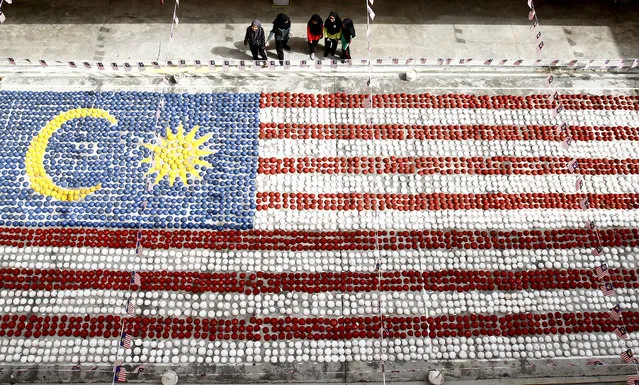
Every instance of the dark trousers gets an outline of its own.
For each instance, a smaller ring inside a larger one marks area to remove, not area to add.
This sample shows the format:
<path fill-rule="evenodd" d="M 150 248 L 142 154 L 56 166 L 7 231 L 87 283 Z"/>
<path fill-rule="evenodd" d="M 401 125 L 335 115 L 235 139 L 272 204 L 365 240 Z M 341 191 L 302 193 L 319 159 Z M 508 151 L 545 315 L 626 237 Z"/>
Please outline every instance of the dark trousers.
<path fill-rule="evenodd" d="M 342 53 L 341 57 L 344 59 L 346 59 L 350 60 L 351 59 L 350 46 L 350 42 L 345 50 L 342 46 Z"/>
<path fill-rule="evenodd" d="M 330 53 L 331 55 L 335 55 L 337 48 L 338 44 L 338 40 L 336 39 L 330 39 L 326 38 L 325 41 L 325 45 L 324 54 L 325 58 Z"/>
<path fill-rule="evenodd" d="M 315 51 L 317 44 L 318 46 L 319 40 L 320 39 L 316 40 L 308 41 L 309 53 L 310 54 L 315 54 Z"/>
<path fill-rule="evenodd" d="M 253 60 L 267 60 L 267 55 L 263 47 L 255 46 L 250 45 L 250 49 L 253 57 Z M 259 57 L 257 56 L 261 56 L 261 58 Z"/>
<path fill-rule="evenodd" d="M 275 41 L 277 56 L 281 64 L 283 65 L 284 55 L 284 48 L 287 44 L 287 40 L 275 40 Z"/>

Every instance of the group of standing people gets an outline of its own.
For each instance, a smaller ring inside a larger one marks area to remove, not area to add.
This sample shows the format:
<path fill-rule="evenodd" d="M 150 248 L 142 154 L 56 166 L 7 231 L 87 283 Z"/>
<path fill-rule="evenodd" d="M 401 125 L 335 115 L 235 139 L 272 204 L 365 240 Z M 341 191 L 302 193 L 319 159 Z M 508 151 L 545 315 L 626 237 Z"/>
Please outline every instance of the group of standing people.
<path fill-rule="evenodd" d="M 342 45 L 341 59 L 351 59 L 350 47 L 352 40 L 356 35 L 352 20 L 348 18 L 341 20 L 337 12 L 331 12 L 324 22 L 319 14 L 313 14 L 307 24 L 307 39 L 309 54 L 312 60 L 316 59 L 315 52 L 319 41 L 324 37 L 324 57 L 336 56 L 339 41 Z M 291 19 L 285 14 L 279 13 L 273 22 L 273 27 L 267 38 L 259 20 L 254 20 L 246 31 L 244 44 L 249 46 L 254 60 L 268 60 L 265 48 L 269 46 L 269 41 L 274 38 L 278 60 L 283 64 L 284 58 L 284 50 L 291 51 L 288 41 L 291 36 Z"/>
<path fill-rule="evenodd" d="M 330 55 L 335 56 L 339 40 L 342 45 L 342 50 L 341 59 L 351 59 L 350 46 L 352 39 L 356 37 L 354 26 L 352 20 L 348 18 L 341 20 L 339 16 L 336 12 L 332 11 L 324 22 L 319 15 L 313 14 L 307 24 L 307 38 L 310 58 L 315 60 L 315 49 L 322 37 L 324 37 L 324 57 Z"/>

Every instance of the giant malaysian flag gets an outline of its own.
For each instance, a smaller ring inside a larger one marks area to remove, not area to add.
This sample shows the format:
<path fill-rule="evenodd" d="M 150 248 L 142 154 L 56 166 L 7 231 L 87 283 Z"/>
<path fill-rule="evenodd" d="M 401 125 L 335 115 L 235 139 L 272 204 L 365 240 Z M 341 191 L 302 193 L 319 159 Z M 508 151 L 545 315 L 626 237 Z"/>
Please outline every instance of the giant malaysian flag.
<path fill-rule="evenodd" d="M 608 335 L 623 325 L 631 336 L 639 322 L 634 303 L 623 308 L 623 319 L 612 319 L 607 309 L 636 295 L 639 209 L 639 97 L 564 95 L 562 117 L 574 142 L 567 150 L 546 96 L 406 95 L 375 95 L 371 108 L 364 108 L 365 95 L 265 94 L 162 94 L 137 92 L 42 93 L 0 91 L 0 225 L 2 302 L 0 341 L 29 340 L 0 359 L 18 363 L 22 357 L 40 356 L 43 362 L 111 362 L 122 334 L 133 336 L 133 346 L 125 351 L 124 362 L 169 363 L 317 362 L 494 358 L 513 359 L 618 355 Z M 585 226 L 593 219 L 597 223 L 610 274 L 600 279 L 592 270 L 602 262 L 590 251 L 600 244 L 594 230 Z M 618 296 L 607 299 L 599 289 L 603 282 L 613 282 Z M 130 296 L 135 306 L 133 317 L 123 310 Z M 580 192 L 574 190 L 578 176 L 585 180 Z M 575 158 L 578 166 L 571 172 L 565 166 Z M 580 209 L 582 199 L 588 198 L 589 210 Z M 64 340 L 63 350 L 50 342 Z M 132 284 L 132 271 L 140 277 Z"/>

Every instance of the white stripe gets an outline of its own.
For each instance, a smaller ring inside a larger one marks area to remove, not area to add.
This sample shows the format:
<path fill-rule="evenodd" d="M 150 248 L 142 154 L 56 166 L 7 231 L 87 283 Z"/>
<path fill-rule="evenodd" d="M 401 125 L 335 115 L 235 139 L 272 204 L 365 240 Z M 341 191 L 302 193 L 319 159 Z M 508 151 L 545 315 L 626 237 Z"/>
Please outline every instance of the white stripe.
<path fill-rule="evenodd" d="M 192 347 L 198 350 L 198 358 L 206 355 L 205 362 L 221 363 L 284 362 L 338 362 L 347 360 L 360 361 L 379 361 L 383 353 L 385 361 L 404 360 L 411 360 L 411 353 L 416 354 L 413 360 L 435 359 L 482 358 L 499 358 L 504 359 L 535 358 L 537 353 L 544 357 L 591 357 L 592 352 L 600 357 L 619 358 L 618 352 L 621 346 L 636 345 L 632 342 L 621 343 L 609 333 L 585 333 L 572 335 L 564 340 L 558 335 L 548 336 L 548 341 L 543 337 L 531 336 L 529 341 L 535 344 L 534 349 L 529 348 L 524 337 L 497 337 L 493 340 L 489 337 L 468 338 L 463 337 L 455 338 L 456 343 L 451 343 L 445 338 L 421 338 L 411 337 L 404 339 L 355 339 L 340 341 L 318 341 L 296 340 L 269 342 L 263 341 L 258 342 L 250 341 L 209 342 L 200 340 L 173 340 L 171 347 L 158 348 L 158 342 L 147 340 L 139 341 L 139 345 L 150 350 L 144 361 L 138 352 L 142 349 L 133 349 L 134 356 L 138 356 L 140 362 L 158 362 L 169 363 L 174 359 L 183 363 L 196 361 L 189 351 Z M 583 348 L 584 342 L 589 343 L 591 347 L 590 354 Z M 459 357 L 458 351 L 464 351 L 468 357 Z M 229 350 L 237 352 L 235 358 L 228 354 Z M 135 357 L 125 358 L 125 362 L 133 362 Z M 171 348 L 179 348 L 176 356 Z M 637 336 L 637 333 L 631 333 L 631 339 Z M 486 356 L 484 352 L 490 352 L 490 356 Z"/>
<path fill-rule="evenodd" d="M 30 266 L 40 269 L 83 269 L 90 270 L 101 269 L 130 271 L 141 270 L 141 266 L 150 262 L 136 256 L 134 249 L 92 248 L 38 247 L 27 247 L 23 248 L 11 247 L 0 247 L 1 263 L 4 268 L 10 267 L 17 268 Z"/>
<path fill-rule="evenodd" d="M 500 314 L 540 312 L 589 311 L 604 312 L 621 302 L 624 310 L 636 310 L 638 293 L 635 289 L 618 288 L 616 296 L 604 297 L 600 290 L 555 290 L 501 291 L 437 292 L 430 291 L 412 292 L 378 292 L 350 293 L 330 292 L 315 294 L 299 292 L 290 292 L 283 294 L 261 294 L 255 295 L 212 293 L 180 293 L 168 291 L 130 293 L 125 291 L 101 290 L 57 291 L 56 292 L 7 290 L 1 291 L 0 308 L 5 314 L 27 313 L 57 315 L 125 315 L 123 309 L 128 297 L 135 304 L 135 315 L 147 317 L 241 318 L 252 315 L 265 317 L 282 316 L 306 317 L 325 316 L 333 317 L 367 315 L 376 315 L 380 313 L 379 305 L 381 301 L 384 314 L 395 316 L 432 316 L 474 313 L 481 314 Z"/>
<path fill-rule="evenodd" d="M 404 360 L 409 361 L 474 359 L 493 359 L 516 360 L 523 358 L 611 358 L 619 360 L 619 352 L 626 348 L 636 348 L 638 333 L 629 333 L 630 341 L 621 341 L 610 333 L 577 333 L 566 336 L 554 335 L 545 336 L 450 338 L 411 337 L 404 339 L 387 338 L 382 340 L 359 338 L 342 341 L 325 341 L 293 340 L 272 342 L 260 341 L 211 341 L 191 339 L 177 339 L 169 341 L 149 339 L 134 339 L 132 349 L 122 350 L 124 363 L 133 364 L 131 371 L 135 369 L 137 364 L 208 363 L 234 364 L 268 362 L 303 362 L 378 361 L 382 358 L 386 361 Z M 30 339 L 22 337 L 1 337 L 0 345 L 0 361 L 5 362 L 48 364 L 56 363 L 70 365 L 81 362 L 83 370 L 94 370 L 100 373 L 113 370 L 112 365 L 116 359 L 117 341 L 113 339 L 93 338 L 89 339 L 73 338 Z M 585 366 L 586 362 L 577 361 L 576 364 Z M 53 347 L 54 343 L 65 346 Z M 111 365 L 105 370 L 106 363 Z"/>
<path fill-rule="evenodd" d="M 582 176 L 574 175 L 469 175 L 465 174 L 447 175 L 435 175 L 361 174 L 282 174 L 270 175 L 258 174 L 256 182 L 258 192 L 303 193 L 384 193 L 405 194 L 438 193 L 464 194 L 473 193 L 493 193 L 497 192 L 509 194 L 530 193 L 560 193 L 571 194 L 576 192 L 575 183 L 578 178 L 583 178 L 583 186 L 579 192 L 605 194 L 634 193 L 639 192 L 639 175 L 586 175 Z"/>
<path fill-rule="evenodd" d="M 431 271 L 452 269 L 475 270 L 508 270 L 565 269 L 592 269 L 604 260 L 613 268 L 637 268 L 639 264 L 639 247 L 605 247 L 600 257 L 594 257 L 589 249 L 508 250 L 418 249 L 391 251 L 379 250 L 367 252 L 359 251 L 215 251 L 198 249 L 192 250 L 142 250 L 141 258 L 135 257 L 134 253 L 122 254 L 123 249 L 29 248 L 6 247 L 1 249 L 3 268 L 48 269 L 67 269 L 90 270 L 94 269 L 142 271 L 207 271 L 212 272 L 235 271 L 243 272 L 264 271 L 271 272 L 374 271 L 379 257 L 381 270 L 394 271 L 408 270 Z M 68 258 L 74 262 L 59 262 L 61 254 Z M 96 253 L 103 250 L 105 254 Z"/>
<path fill-rule="evenodd" d="M 140 294 L 135 292 L 108 290 L 69 290 L 61 291 L 31 290 L 26 291 L 16 290 L 1 290 L 0 306 L 6 314 L 21 313 L 83 315 L 89 314 L 94 315 L 118 315 L 122 316 L 126 314 L 124 308 L 129 297 L 136 299 Z"/>
<path fill-rule="evenodd" d="M 287 209 L 256 211 L 254 219 L 254 228 L 260 230 L 284 229 L 289 230 L 315 230 L 330 231 L 363 229 L 394 230 L 446 230 L 451 228 L 472 230 L 549 229 L 577 228 L 582 227 L 589 221 L 594 219 L 603 227 L 634 227 L 639 219 L 639 210 L 602 210 L 534 209 L 508 210 L 477 210 L 401 211 L 392 210 L 376 211 L 291 210 Z"/>
<path fill-rule="evenodd" d="M 407 140 L 329 140 L 309 139 L 305 140 L 285 139 L 268 139 L 259 141 L 259 156 L 264 158 L 303 157 L 325 157 L 329 156 L 350 157 L 388 157 L 392 156 L 405 157 L 484 157 L 504 156 L 525 157 L 541 157 L 545 156 L 558 157 L 601 158 L 622 160 L 639 158 L 639 141 L 612 141 L 608 142 L 578 141 L 573 143 L 568 150 L 564 149 L 562 142 L 533 140 L 525 141 L 501 141 L 462 140 L 458 141 L 436 140 L 423 141 L 411 139 Z"/>
<path fill-rule="evenodd" d="M 376 124 L 463 125 L 483 124 L 488 125 L 554 125 L 561 121 L 570 125 L 591 126 L 624 126 L 639 127 L 639 112 L 628 110 L 563 110 L 557 118 L 552 118 L 552 109 L 513 109 L 453 108 L 449 109 L 417 108 L 374 108 L 370 109 L 356 108 L 268 108 L 260 109 L 260 122 L 326 124 L 367 124 L 367 115 Z"/>
<path fill-rule="evenodd" d="M 0 362 L 11 363 L 60 364 L 73 365 L 79 363 L 94 363 L 101 366 L 94 371 L 101 373 L 105 372 L 103 365 L 109 365 L 108 371 L 113 372 L 113 363 L 117 357 L 119 340 L 116 338 L 108 338 L 94 337 L 89 339 L 57 337 L 44 338 L 4 337 L 0 338 Z M 122 349 L 119 353 L 131 353 L 130 349 Z M 93 366 L 87 365 L 84 370 L 90 370 Z M 66 370 L 71 371 L 71 367 L 66 368 Z"/>

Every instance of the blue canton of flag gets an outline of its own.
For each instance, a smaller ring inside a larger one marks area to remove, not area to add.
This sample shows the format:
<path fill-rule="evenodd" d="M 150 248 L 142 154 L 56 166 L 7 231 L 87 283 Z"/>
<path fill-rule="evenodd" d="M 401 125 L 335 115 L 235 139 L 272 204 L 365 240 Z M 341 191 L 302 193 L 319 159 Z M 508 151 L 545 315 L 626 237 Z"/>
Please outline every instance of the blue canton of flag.
<path fill-rule="evenodd" d="M 256 178 L 258 158 L 259 94 L 166 94 L 142 92 L 68 92 L 64 93 L 0 91 L 0 118 L 8 128 L 0 136 L 0 143 L 7 172 L 0 176 L 0 203 L 4 208 L 0 215 L 0 226 L 23 227 L 81 227 L 191 229 L 252 229 L 255 210 Z M 161 100 L 166 102 L 157 120 L 154 115 Z M 152 190 L 147 192 L 147 179 L 152 181 Z"/>
<path fill-rule="evenodd" d="M 601 265 L 595 268 L 595 272 L 597 276 L 600 279 L 609 276 L 609 272 L 608 267 L 606 263 L 602 263 Z"/>
<path fill-rule="evenodd" d="M 606 296 L 610 296 L 615 295 L 616 292 L 615 291 L 614 286 L 610 283 L 606 283 L 600 287 L 601 290 L 605 297 Z"/>
<path fill-rule="evenodd" d="M 626 340 L 630 337 L 629 336 L 625 327 L 619 327 L 615 329 L 615 334 L 619 337 L 625 340 Z"/>
<path fill-rule="evenodd" d="M 125 368 L 121 366 L 117 366 L 114 373 L 114 382 L 118 383 L 119 382 L 126 382 L 127 372 Z"/>
<path fill-rule="evenodd" d="M 134 285 L 140 286 L 141 284 L 141 278 L 139 273 L 137 272 L 133 272 L 132 274 L 131 283 Z"/>
<path fill-rule="evenodd" d="M 132 336 L 131 335 L 126 333 L 122 333 L 120 344 L 120 345 L 126 349 L 127 349 L 131 348 L 132 338 Z"/>
<path fill-rule="evenodd" d="M 633 354 L 631 349 L 627 349 L 626 351 L 622 352 L 620 356 L 621 356 L 622 360 L 627 363 L 636 362 L 636 358 L 634 358 Z"/>
<path fill-rule="evenodd" d="M 127 315 L 134 315 L 135 313 L 135 307 L 134 303 L 129 300 L 128 299 L 127 305 L 125 310 Z"/>
<path fill-rule="evenodd" d="M 613 319 L 618 320 L 622 318 L 621 311 L 621 307 L 618 303 L 617 305 L 610 309 L 609 313 Z"/>

